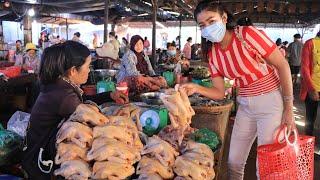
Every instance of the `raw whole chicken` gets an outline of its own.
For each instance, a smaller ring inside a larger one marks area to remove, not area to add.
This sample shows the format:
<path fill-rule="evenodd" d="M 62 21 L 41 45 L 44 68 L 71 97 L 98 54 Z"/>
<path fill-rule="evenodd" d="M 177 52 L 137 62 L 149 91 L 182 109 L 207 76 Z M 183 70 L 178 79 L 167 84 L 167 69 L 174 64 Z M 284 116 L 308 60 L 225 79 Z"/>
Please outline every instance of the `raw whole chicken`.
<path fill-rule="evenodd" d="M 140 160 L 138 164 L 136 173 L 139 174 L 158 174 L 164 179 L 170 179 L 174 176 L 172 168 L 167 166 L 163 166 L 157 159 L 150 158 L 146 156 L 143 156 L 141 160 Z"/>
<path fill-rule="evenodd" d="M 214 155 L 212 151 L 209 146 L 208 146 L 205 144 L 195 142 L 191 140 L 190 140 L 186 142 L 186 144 L 182 145 L 185 147 L 183 148 L 182 148 L 181 152 L 184 153 L 190 153 L 188 152 L 198 153 L 204 155 L 210 159 L 214 159 Z"/>
<path fill-rule="evenodd" d="M 103 146 L 107 144 L 116 143 L 124 143 L 122 142 L 121 142 L 115 139 L 102 137 L 100 137 L 98 138 L 93 140 L 93 142 L 90 150 L 96 150 Z"/>
<path fill-rule="evenodd" d="M 136 122 L 137 127 L 139 131 L 142 131 L 142 127 L 140 123 L 140 119 L 139 121 L 141 109 L 138 107 L 132 104 L 128 104 L 118 108 L 114 113 L 115 116 L 124 116 L 130 118 Z"/>
<path fill-rule="evenodd" d="M 163 179 L 160 175 L 156 174 L 141 174 L 137 180 L 163 180 Z"/>
<path fill-rule="evenodd" d="M 92 134 L 92 129 L 80 123 L 77 122 L 65 121 L 62 126 L 59 130 L 57 134 L 57 138 L 56 142 L 59 143 L 65 140 L 68 140 L 74 143 L 83 148 L 84 148 L 88 145 L 90 146 L 92 142 L 93 139 Z"/>
<path fill-rule="evenodd" d="M 206 169 L 188 160 L 187 160 L 181 156 L 178 156 L 175 162 L 174 168 L 174 172 L 179 176 L 185 177 L 189 177 L 193 179 L 194 180 L 211 180 L 213 179 L 209 179 L 208 174 Z"/>
<path fill-rule="evenodd" d="M 103 125 L 107 123 L 109 121 L 107 117 L 100 113 L 98 108 L 92 105 L 86 104 L 82 104 L 78 105 L 74 113 L 70 116 L 69 120 L 72 121 L 82 122 L 89 123 L 95 126 L 98 125 Z"/>
<path fill-rule="evenodd" d="M 123 143 L 116 142 L 114 143 L 107 144 L 97 149 L 92 149 L 88 152 L 87 159 L 90 160 L 103 161 L 107 160 L 111 161 L 115 159 L 119 160 L 123 160 L 122 162 L 130 164 L 133 164 L 141 159 L 140 152 L 129 146 Z"/>
<path fill-rule="evenodd" d="M 92 178 L 95 179 L 101 179 L 116 180 L 125 179 L 130 176 L 134 173 L 134 167 L 128 164 L 117 163 L 108 161 L 103 161 L 105 162 L 95 162 L 93 168 Z"/>
<path fill-rule="evenodd" d="M 94 138 L 103 137 L 108 138 L 112 138 L 125 143 L 129 145 L 133 146 L 140 150 L 143 148 L 143 145 L 140 139 L 138 132 L 132 129 L 129 129 L 125 127 L 119 126 L 118 126 L 109 125 L 101 127 L 97 126 L 93 128 L 93 136 Z"/>
<path fill-rule="evenodd" d="M 138 131 L 137 127 L 133 120 L 132 119 L 125 116 L 108 116 L 108 117 L 110 121 L 110 122 L 106 124 L 108 125 L 121 126 L 126 127 L 133 130 Z"/>
<path fill-rule="evenodd" d="M 112 138 L 128 144 L 133 145 L 133 140 L 134 132 L 125 127 L 124 127 L 109 125 L 101 127 L 97 126 L 93 128 L 93 137 L 96 138 L 103 137 L 108 138 Z"/>
<path fill-rule="evenodd" d="M 175 180 L 192 180 L 192 178 L 188 177 L 184 177 L 178 176 L 173 179 Z"/>
<path fill-rule="evenodd" d="M 87 150 L 89 149 L 85 148 L 82 148 L 76 145 L 77 144 L 69 143 L 59 143 L 57 149 L 56 157 L 55 158 L 55 162 L 56 164 L 60 164 L 66 161 L 73 160 L 80 158 L 81 159 L 86 160 Z"/>
<path fill-rule="evenodd" d="M 161 139 L 166 141 L 172 145 L 176 150 L 178 150 L 184 138 L 184 134 L 183 130 L 178 128 L 174 128 L 172 125 L 168 125 L 159 132 L 158 135 Z"/>
<path fill-rule="evenodd" d="M 172 126 L 175 128 L 183 128 L 183 129 L 191 124 L 191 119 L 192 117 L 195 113 L 190 104 L 190 102 L 184 89 L 180 88 L 179 91 L 173 90 L 167 90 L 164 95 L 163 93 L 160 98 L 161 99 L 168 110 Z"/>
<path fill-rule="evenodd" d="M 175 157 L 179 155 L 179 153 L 167 142 L 159 138 L 159 137 L 155 135 L 152 137 L 148 138 L 148 141 L 146 145 L 143 149 L 141 153 L 141 155 L 144 155 L 149 154 L 159 160 L 164 166 L 168 166 L 172 167 L 174 165 Z"/>
<path fill-rule="evenodd" d="M 189 152 L 182 155 L 183 158 L 192 162 L 200 166 L 208 169 L 212 169 L 214 164 L 214 159 L 209 158 L 205 156 L 203 155 L 205 154 L 201 154 L 193 152 Z"/>
<path fill-rule="evenodd" d="M 67 161 L 62 163 L 60 168 L 54 171 L 54 173 L 57 177 L 59 175 L 65 177 L 66 179 L 79 180 L 87 180 L 89 176 L 90 178 L 91 173 L 88 163 L 82 160 L 70 160 L 72 161 Z"/>

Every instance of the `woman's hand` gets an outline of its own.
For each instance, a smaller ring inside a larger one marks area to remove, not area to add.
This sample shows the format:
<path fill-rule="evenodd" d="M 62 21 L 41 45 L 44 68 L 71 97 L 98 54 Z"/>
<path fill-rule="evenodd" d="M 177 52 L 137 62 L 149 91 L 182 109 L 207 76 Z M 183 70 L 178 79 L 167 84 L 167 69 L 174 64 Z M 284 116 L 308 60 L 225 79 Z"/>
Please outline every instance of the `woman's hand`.
<path fill-rule="evenodd" d="M 183 84 L 178 88 L 182 88 L 185 89 L 186 92 L 188 96 L 190 96 L 196 93 L 198 93 L 198 86 L 200 86 L 194 83 L 185 83 L 187 84 Z"/>
<path fill-rule="evenodd" d="M 296 127 L 294 118 L 294 114 L 292 108 L 285 108 L 283 112 L 282 118 L 281 125 L 286 126 L 289 132 L 290 132 L 295 129 L 296 129 Z"/>
<path fill-rule="evenodd" d="M 129 99 L 126 95 L 121 92 L 117 91 L 113 92 L 111 92 L 110 95 L 111 99 L 112 99 L 118 104 L 125 104 L 129 103 Z"/>

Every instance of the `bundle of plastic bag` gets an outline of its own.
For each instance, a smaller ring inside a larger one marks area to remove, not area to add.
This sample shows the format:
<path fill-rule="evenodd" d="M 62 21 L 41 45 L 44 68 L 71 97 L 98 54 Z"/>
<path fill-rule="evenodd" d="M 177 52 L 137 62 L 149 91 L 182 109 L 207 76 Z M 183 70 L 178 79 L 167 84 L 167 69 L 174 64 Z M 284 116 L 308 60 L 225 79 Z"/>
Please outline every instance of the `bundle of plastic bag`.
<path fill-rule="evenodd" d="M 23 137 L 27 136 L 26 135 L 26 130 L 30 119 L 30 115 L 31 114 L 20 111 L 16 111 L 11 117 L 7 125 L 7 129 L 16 133 Z"/>
<path fill-rule="evenodd" d="M 206 128 L 203 128 L 196 131 L 192 134 L 191 134 L 190 138 L 195 141 L 201 143 L 208 145 L 213 151 L 215 151 L 219 148 L 220 142 L 218 135 L 214 132 Z"/>

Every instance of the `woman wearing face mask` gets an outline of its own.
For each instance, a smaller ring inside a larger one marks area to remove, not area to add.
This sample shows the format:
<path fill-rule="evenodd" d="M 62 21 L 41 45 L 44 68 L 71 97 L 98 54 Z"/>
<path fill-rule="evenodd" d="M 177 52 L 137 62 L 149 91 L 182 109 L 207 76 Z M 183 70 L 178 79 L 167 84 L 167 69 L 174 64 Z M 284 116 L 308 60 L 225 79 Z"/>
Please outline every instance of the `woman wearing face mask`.
<path fill-rule="evenodd" d="M 189 95 L 197 93 L 212 99 L 223 99 L 225 90 L 224 87 L 224 77 L 235 80 L 235 86 L 239 87 L 238 101 L 239 107 L 232 133 L 228 163 L 229 171 L 229 179 L 236 180 L 243 179 L 245 164 L 253 142 L 258 135 L 258 145 L 273 143 L 274 138 L 274 134 L 281 124 L 286 126 L 290 129 L 295 128 L 293 113 L 293 98 L 292 85 L 289 65 L 275 44 L 267 37 L 265 33 L 252 26 L 236 27 L 232 27 L 231 18 L 220 4 L 214 2 L 205 0 L 197 5 L 194 15 L 198 24 L 200 25 L 202 37 L 209 42 L 202 48 L 209 60 L 209 67 L 214 87 L 210 88 L 206 88 L 195 84 L 185 84 L 180 87 L 186 89 Z"/>

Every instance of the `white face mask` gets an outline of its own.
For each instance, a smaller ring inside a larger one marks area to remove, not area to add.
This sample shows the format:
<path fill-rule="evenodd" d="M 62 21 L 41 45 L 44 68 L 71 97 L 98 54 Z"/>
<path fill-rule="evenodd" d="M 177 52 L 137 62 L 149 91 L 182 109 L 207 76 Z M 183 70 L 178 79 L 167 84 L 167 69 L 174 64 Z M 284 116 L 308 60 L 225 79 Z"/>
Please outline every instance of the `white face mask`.
<path fill-rule="evenodd" d="M 221 21 L 217 22 L 216 22 L 208 26 L 201 30 L 201 35 L 202 37 L 208 39 L 206 40 L 213 42 L 211 43 L 221 42 L 224 37 L 224 36 L 226 32 L 226 25 Z"/>

